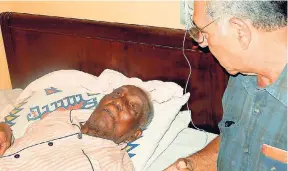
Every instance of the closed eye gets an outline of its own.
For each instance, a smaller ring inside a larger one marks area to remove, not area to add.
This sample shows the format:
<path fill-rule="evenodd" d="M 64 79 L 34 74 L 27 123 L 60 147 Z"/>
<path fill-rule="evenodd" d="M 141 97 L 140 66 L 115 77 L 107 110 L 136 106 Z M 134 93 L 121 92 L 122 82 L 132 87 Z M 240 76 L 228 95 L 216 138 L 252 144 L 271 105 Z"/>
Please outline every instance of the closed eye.
<path fill-rule="evenodd" d="M 132 104 L 130 105 L 133 110 L 135 111 L 136 109 L 135 110 L 135 105 Z"/>
<path fill-rule="evenodd" d="M 138 106 L 136 104 L 132 103 L 130 103 L 130 106 L 133 111 L 137 113 L 138 113 Z"/>

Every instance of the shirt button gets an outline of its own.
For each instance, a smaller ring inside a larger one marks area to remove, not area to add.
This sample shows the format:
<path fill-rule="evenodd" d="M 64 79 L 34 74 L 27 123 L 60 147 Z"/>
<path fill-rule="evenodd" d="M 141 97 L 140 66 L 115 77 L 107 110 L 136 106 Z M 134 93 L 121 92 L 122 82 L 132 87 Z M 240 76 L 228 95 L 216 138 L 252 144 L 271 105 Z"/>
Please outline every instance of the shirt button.
<path fill-rule="evenodd" d="M 273 171 L 276 171 L 276 168 L 274 166 L 269 170 Z"/>
<path fill-rule="evenodd" d="M 244 151 L 246 153 L 250 152 L 249 151 L 248 148 L 245 148 Z"/>
<path fill-rule="evenodd" d="M 21 156 L 19 154 L 15 154 L 14 157 L 15 158 L 19 158 Z"/>
<path fill-rule="evenodd" d="M 78 139 L 82 139 L 82 133 L 80 134 L 79 132 L 78 137 Z"/>
<path fill-rule="evenodd" d="M 255 108 L 254 111 L 255 113 L 259 113 L 260 110 L 257 108 Z"/>
<path fill-rule="evenodd" d="M 49 142 L 48 144 L 49 146 L 53 146 L 53 142 Z"/>

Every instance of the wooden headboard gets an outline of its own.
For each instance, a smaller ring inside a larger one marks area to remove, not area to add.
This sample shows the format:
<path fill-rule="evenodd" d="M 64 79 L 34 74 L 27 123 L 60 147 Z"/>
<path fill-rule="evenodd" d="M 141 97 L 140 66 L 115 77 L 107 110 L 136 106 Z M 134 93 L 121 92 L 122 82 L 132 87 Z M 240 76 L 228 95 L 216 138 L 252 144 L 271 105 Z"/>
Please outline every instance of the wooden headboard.
<path fill-rule="evenodd" d="M 46 16 L 6 12 L 1 14 L 1 26 L 9 70 L 13 88 L 24 88 L 32 81 L 52 71 L 63 69 L 75 69 L 95 75 L 99 75 L 106 68 L 112 69 L 120 72 L 129 77 L 138 77 L 144 81 L 151 80 L 174 81 L 184 88 L 189 71 L 188 65 L 182 53 L 182 43 L 185 30 L 114 23 Z M 222 117 L 221 99 L 228 79 L 227 75 L 209 52 L 203 52 L 199 50 L 192 50 L 193 43 L 187 35 L 186 39 L 185 52 L 192 66 L 192 76 L 189 83 L 188 90 L 191 94 L 189 105 L 195 125 L 210 132 L 218 133 L 218 129 L 217 125 Z"/>

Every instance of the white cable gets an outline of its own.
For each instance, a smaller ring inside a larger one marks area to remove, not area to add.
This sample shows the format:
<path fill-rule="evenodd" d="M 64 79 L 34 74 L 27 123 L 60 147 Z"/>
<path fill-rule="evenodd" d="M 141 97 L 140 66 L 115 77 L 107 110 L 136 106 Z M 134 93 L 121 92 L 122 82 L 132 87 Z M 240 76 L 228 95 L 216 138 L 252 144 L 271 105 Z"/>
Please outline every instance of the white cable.
<path fill-rule="evenodd" d="M 183 42 L 182 51 L 183 55 L 185 58 L 189 66 L 190 71 L 189 72 L 189 73 L 185 87 L 184 91 L 186 95 L 187 92 L 187 89 L 190 78 L 192 72 L 192 68 L 190 63 L 186 55 L 185 54 L 185 43 L 186 37 L 188 30 L 186 30 L 184 35 Z M 190 109 L 189 110 L 188 100 L 186 103 L 188 111 L 190 112 L 191 118 L 191 122 L 194 127 L 198 130 L 204 132 L 206 136 L 206 138 L 203 148 L 207 145 L 208 137 L 208 135 L 206 131 L 195 126 L 193 122 L 192 115 L 192 113 Z"/>

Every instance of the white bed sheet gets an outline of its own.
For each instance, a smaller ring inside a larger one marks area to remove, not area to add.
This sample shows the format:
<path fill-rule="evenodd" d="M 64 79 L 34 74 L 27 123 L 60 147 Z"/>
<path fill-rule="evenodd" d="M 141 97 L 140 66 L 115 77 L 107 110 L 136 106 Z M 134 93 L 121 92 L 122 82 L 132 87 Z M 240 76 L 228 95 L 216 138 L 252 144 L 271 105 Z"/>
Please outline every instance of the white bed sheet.
<path fill-rule="evenodd" d="M 182 130 L 175 139 L 163 153 L 155 160 L 147 170 L 148 171 L 159 171 L 163 170 L 173 163 L 179 158 L 188 156 L 202 149 L 206 140 L 206 134 L 203 132 L 195 129 L 189 128 L 185 128 L 187 129 Z M 218 136 L 217 134 L 207 133 L 208 137 L 207 142 L 205 146 L 216 137 Z"/>

